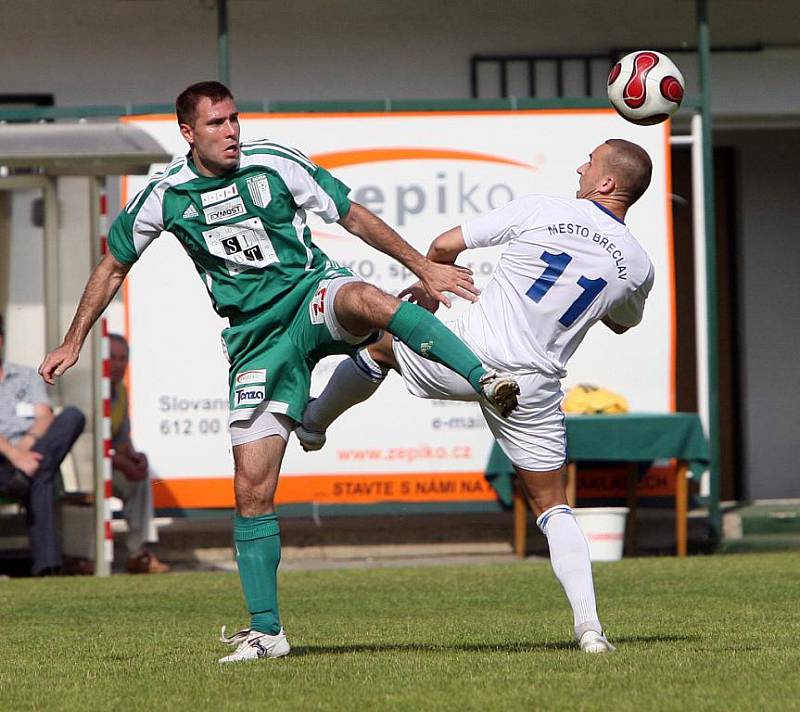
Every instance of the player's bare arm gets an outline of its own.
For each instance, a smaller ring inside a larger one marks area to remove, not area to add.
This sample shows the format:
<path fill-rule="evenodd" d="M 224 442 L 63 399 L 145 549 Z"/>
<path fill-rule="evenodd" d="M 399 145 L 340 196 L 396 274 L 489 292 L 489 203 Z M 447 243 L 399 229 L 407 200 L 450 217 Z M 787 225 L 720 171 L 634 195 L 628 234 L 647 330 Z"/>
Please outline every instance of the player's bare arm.
<path fill-rule="evenodd" d="M 460 254 L 467 249 L 461 227 L 457 226 L 443 233 L 433 240 L 427 252 L 427 258 L 436 264 L 453 265 Z M 408 296 L 410 301 L 434 313 L 438 307 L 438 302 L 427 295 L 422 284 L 418 282 L 405 289 L 398 295 L 401 299 Z M 476 287 L 473 292 L 476 296 L 479 292 Z M 474 297 L 469 301 L 475 301 Z"/>
<path fill-rule="evenodd" d="M 478 293 L 474 285 L 470 269 L 450 264 L 441 264 L 424 257 L 383 221 L 358 203 L 351 202 L 350 211 L 338 222 L 346 229 L 374 248 L 392 257 L 405 266 L 420 278 L 421 285 L 428 297 L 450 308 L 450 301 L 442 292 L 447 291 L 474 302 Z"/>
<path fill-rule="evenodd" d="M 609 316 L 602 317 L 602 323 L 615 333 L 618 334 L 623 334 L 628 331 L 630 327 L 624 326 L 617 323 L 612 320 Z"/>
<path fill-rule="evenodd" d="M 74 317 L 61 346 L 48 354 L 40 366 L 38 372 L 47 383 L 51 385 L 72 366 L 77 362 L 83 344 L 91 328 L 115 295 L 132 265 L 119 262 L 110 253 L 105 256 L 93 271 L 89 278 Z"/>
<path fill-rule="evenodd" d="M 456 226 L 435 238 L 428 249 L 427 258 L 435 262 L 445 264 L 454 264 L 458 256 L 467 249 L 461 226 Z"/>

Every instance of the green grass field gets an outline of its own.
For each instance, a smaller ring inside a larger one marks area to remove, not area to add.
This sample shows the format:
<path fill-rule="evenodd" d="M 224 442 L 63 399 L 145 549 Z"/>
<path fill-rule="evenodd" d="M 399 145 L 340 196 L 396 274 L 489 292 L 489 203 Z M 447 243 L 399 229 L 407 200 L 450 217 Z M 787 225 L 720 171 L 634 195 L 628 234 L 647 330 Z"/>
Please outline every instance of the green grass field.
<path fill-rule="evenodd" d="M 571 614 L 547 562 L 470 566 L 293 572 L 282 575 L 282 614 L 294 651 L 288 658 L 222 667 L 215 660 L 229 649 L 214 642 L 222 622 L 233 628 L 245 622 L 237 577 L 233 574 L 179 574 L 151 577 L 74 578 L 0 581 L 0 707 L 4 710 L 152 710 L 272 710 L 737 710 L 800 709 L 800 558 L 795 554 L 633 559 L 595 567 L 601 615 L 611 640 L 620 647 L 614 655 L 588 656 L 571 643 Z"/>

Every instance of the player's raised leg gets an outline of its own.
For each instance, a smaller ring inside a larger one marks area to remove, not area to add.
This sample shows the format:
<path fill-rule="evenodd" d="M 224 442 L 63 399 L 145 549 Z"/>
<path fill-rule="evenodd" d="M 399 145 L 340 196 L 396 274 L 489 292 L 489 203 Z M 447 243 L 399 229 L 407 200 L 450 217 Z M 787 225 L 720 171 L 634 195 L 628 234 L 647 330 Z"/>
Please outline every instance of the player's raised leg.
<path fill-rule="evenodd" d="M 478 358 L 461 340 L 431 313 L 412 303 L 403 302 L 371 285 L 363 282 L 352 282 L 342 287 L 336 295 L 334 305 L 337 319 L 346 330 L 353 334 L 367 335 L 376 328 L 387 330 L 421 356 L 441 364 L 457 373 L 467 380 L 476 393 L 481 394 L 505 416 L 516 407 L 519 390 L 515 380 L 509 375 L 487 371 Z"/>
<path fill-rule="evenodd" d="M 234 530 L 236 557 L 242 589 L 250 616 L 250 627 L 226 638 L 224 626 L 220 641 L 237 647 L 234 652 L 220 659 L 221 663 L 280 657 L 289 653 L 290 648 L 279 616 L 277 584 L 277 571 L 281 554 L 279 524 L 274 509 L 274 498 L 290 425 L 289 419 L 264 412 L 243 423 L 234 423 L 231 427 L 235 467 L 234 484 L 236 503 Z"/>
<path fill-rule="evenodd" d="M 376 342 L 359 350 L 353 358 L 345 359 L 339 363 L 320 394 L 317 398 L 310 400 L 303 414 L 302 423 L 296 428 L 295 433 L 303 449 L 307 451 L 315 451 L 321 449 L 326 441 L 326 429 L 345 411 L 372 396 L 380 386 L 391 368 L 398 369 L 392 347 L 392 337 L 387 331 Z"/>
<path fill-rule="evenodd" d="M 547 538 L 553 571 L 563 588 L 573 611 L 575 636 L 583 651 L 591 653 L 611 652 L 615 649 L 604 636 L 597 612 L 592 572 L 587 541 L 567 503 L 565 487 L 566 468 L 563 466 L 557 470 L 536 472 L 514 467 L 523 484 L 537 518 L 537 524 Z"/>

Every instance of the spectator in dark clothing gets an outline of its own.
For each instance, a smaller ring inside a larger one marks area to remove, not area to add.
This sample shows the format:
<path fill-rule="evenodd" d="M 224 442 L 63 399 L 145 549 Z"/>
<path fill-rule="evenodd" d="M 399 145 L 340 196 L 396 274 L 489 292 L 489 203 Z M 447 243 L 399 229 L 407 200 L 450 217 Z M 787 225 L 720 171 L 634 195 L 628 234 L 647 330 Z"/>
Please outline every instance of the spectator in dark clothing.
<path fill-rule="evenodd" d="M 85 423 L 85 416 L 76 407 L 67 407 L 58 416 L 54 416 L 44 384 L 35 369 L 4 361 L 5 337 L 3 318 L 0 314 L 0 496 L 21 500 L 26 510 L 26 525 L 33 556 L 32 575 L 58 575 L 62 570 L 62 557 L 56 527 L 54 488 L 60 465 L 83 430 Z"/>

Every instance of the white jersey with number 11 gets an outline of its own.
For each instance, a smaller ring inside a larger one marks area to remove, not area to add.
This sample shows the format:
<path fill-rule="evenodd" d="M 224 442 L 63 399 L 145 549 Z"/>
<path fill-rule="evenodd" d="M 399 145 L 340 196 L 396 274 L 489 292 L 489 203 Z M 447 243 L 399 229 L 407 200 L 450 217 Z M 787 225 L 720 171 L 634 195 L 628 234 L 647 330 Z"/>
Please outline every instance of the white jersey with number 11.
<path fill-rule="evenodd" d="M 452 326 L 456 332 L 487 365 L 515 372 L 538 372 L 564 378 L 566 364 L 592 325 L 607 315 L 617 324 L 631 328 L 641 321 L 645 301 L 653 285 L 654 268 L 647 254 L 624 223 L 603 206 L 590 200 L 531 195 L 514 200 L 505 206 L 463 224 L 462 230 L 467 248 L 492 246 L 508 243 L 488 284 L 480 296 Z"/>

